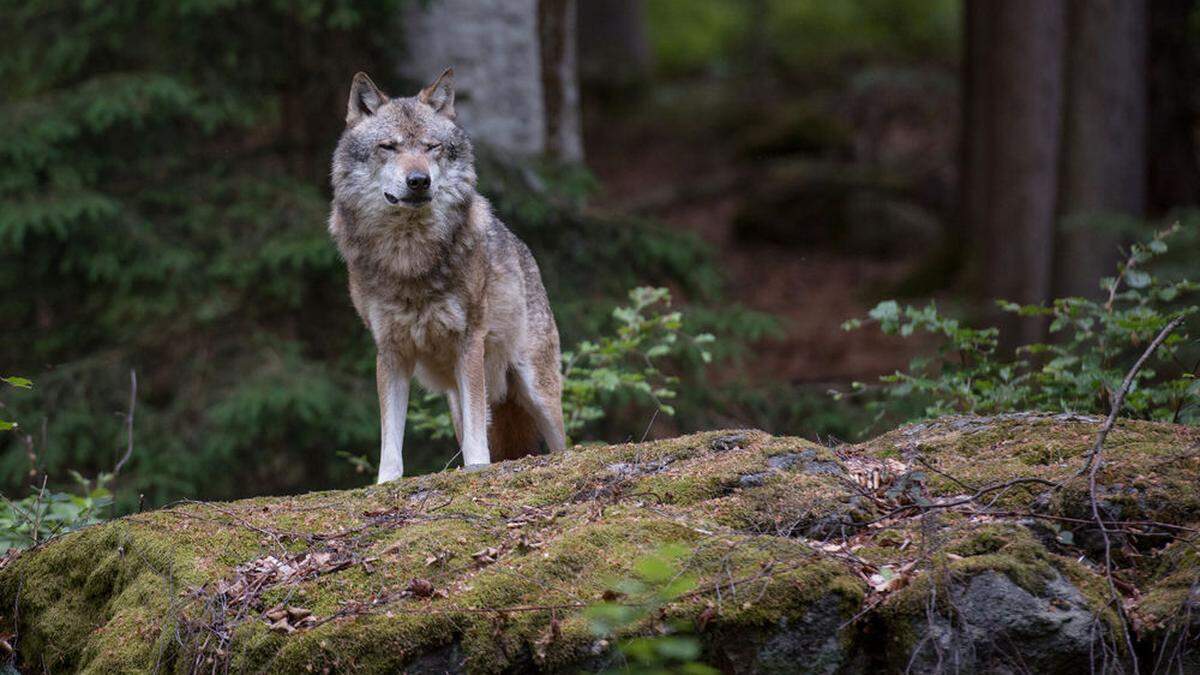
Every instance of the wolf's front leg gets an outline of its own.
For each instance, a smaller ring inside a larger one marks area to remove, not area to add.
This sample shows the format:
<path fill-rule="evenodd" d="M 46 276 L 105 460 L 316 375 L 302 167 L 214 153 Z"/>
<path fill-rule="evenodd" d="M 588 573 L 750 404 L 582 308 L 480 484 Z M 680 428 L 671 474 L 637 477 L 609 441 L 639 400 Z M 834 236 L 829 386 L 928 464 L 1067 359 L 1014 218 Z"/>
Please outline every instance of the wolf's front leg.
<path fill-rule="evenodd" d="M 459 358 L 456 370 L 457 397 L 461 408 L 461 448 L 465 467 L 469 469 L 488 465 L 491 461 L 487 441 L 487 404 L 483 338 L 472 336 L 467 339 L 466 344 Z"/>
<path fill-rule="evenodd" d="M 395 357 L 381 353 L 377 357 L 377 386 L 381 412 L 381 450 L 377 482 L 380 483 L 400 477 L 403 473 L 403 463 L 402 452 L 412 370 L 411 366 L 399 363 Z"/>

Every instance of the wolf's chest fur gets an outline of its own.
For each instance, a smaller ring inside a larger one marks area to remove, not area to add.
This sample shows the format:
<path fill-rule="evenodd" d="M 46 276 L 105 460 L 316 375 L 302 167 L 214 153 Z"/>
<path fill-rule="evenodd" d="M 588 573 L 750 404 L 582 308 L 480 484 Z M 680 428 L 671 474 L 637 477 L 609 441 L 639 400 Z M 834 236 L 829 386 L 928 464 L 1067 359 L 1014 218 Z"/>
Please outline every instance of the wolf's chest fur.
<path fill-rule="evenodd" d="M 339 223 L 346 229 L 339 238 L 350 271 L 351 293 L 358 311 L 370 329 L 377 344 L 408 361 L 425 364 L 436 371 L 450 366 L 469 325 L 470 300 L 465 277 L 477 241 L 469 217 L 456 221 L 448 220 L 410 227 L 359 229 L 353 221 Z"/>
<path fill-rule="evenodd" d="M 365 318 L 378 345 L 389 348 L 400 356 L 419 362 L 441 361 L 455 353 L 467 330 L 467 313 L 462 300 L 451 293 L 417 303 L 397 302 L 369 297 L 365 299 Z"/>

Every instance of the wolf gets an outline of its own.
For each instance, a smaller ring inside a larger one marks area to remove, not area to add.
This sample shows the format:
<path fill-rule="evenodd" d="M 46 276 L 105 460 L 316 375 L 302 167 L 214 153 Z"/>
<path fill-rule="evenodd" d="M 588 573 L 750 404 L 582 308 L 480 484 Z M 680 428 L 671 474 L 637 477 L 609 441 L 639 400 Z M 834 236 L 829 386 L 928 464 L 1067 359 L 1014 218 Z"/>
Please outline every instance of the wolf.
<path fill-rule="evenodd" d="M 414 377 L 426 388 L 446 395 L 465 466 L 468 470 L 535 452 L 542 440 L 551 452 L 565 448 L 562 408 L 559 335 L 537 264 L 529 249 L 494 215 L 490 203 L 477 192 L 473 148 L 466 132 L 455 122 L 453 70 L 449 68 L 414 97 L 390 98 L 361 71 L 352 78 L 345 127 L 332 157 L 332 198 L 329 230 L 348 268 L 350 298 L 377 346 L 376 375 L 382 427 L 378 482 L 388 481 L 403 475 L 402 449 L 411 382 Z"/>

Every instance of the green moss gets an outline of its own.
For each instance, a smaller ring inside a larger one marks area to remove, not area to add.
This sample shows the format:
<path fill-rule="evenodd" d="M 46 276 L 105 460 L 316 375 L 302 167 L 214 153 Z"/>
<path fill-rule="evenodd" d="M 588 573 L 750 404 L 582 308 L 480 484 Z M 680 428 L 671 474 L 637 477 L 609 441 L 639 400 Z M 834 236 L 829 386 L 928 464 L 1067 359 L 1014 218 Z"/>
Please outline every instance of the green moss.
<path fill-rule="evenodd" d="M 1051 553 L 1025 528 L 1010 520 L 989 522 L 952 510 L 860 529 L 878 516 L 877 495 L 864 495 L 841 468 L 840 456 L 913 464 L 914 454 L 971 486 L 1033 474 L 1051 480 L 1067 478 L 1088 446 L 1095 424 L 1028 415 L 1008 418 L 958 418 L 907 428 L 837 452 L 798 439 L 772 438 L 760 432 L 713 432 L 642 444 L 589 447 L 497 465 L 482 473 L 446 472 L 355 490 L 217 504 L 191 504 L 130 517 L 60 538 L 0 569 L 0 606 L 19 606 L 20 658 L 59 671 L 187 671 L 197 662 L 249 672 L 375 672 L 464 662 L 473 672 L 577 667 L 596 643 L 582 612 L 618 580 L 634 576 L 633 562 L 671 542 L 684 548 L 680 568 L 696 579 L 697 590 L 664 607 L 667 616 L 690 620 L 713 607 L 713 626 L 723 629 L 772 627 L 834 594 L 846 619 L 870 602 L 890 648 L 904 654 L 933 584 L 955 583 L 985 571 L 997 571 L 1034 594 L 1061 573 L 1101 612 L 1107 593 L 1095 571 Z M 1130 514 L 1180 518 L 1200 513 L 1194 488 L 1200 467 L 1187 453 L 1197 434 L 1166 425 L 1122 424 L 1106 447 L 1105 480 L 1123 484 L 1111 498 Z M 261 558 L 325 551 L 351 557 L 352 565 L 281 586 L 267 586 L 255 604 L 222 606 L 213 593 L 237 578 L 236 568 Z M 1176 613 L 1196 577 L 1196 559 L 1182 547 L 1170 547 L 1144 575 L 1149 584 L 1143 612 L 1154 621 Z M 279 603 L 310 610 L 321 624 L 286 634 L 269 630 L 262 611 Z M 864 575 L 886 566 L 895 569 L 911 567 L 908 585 L 881 598 L 869 595 Z M 1072 484 L 1049 503 L 1050 514 L 1080 508 L 1081 486 Z M 930 471 L 928 484 L 932 497 L 963 494 L 962 485 Z M 206 625 L 218 622 L 233 639 L 200 652 Z M 842 539 L 853 555 L 825 553 L 804 537 Z M 848 649 L 876 645 L 881 638 L 849 631 L 841 636 Z M 429 598 L 404 593 L 414 579 L 428 581 L 436 592 Z M 1014 488 L 998 504 L 1031 495 Z M 652 630 L 645 624 L 626 628 L 631 633 Z"/>
<path fill-rule="evenodd" d="M 1200 558 L 1200 554 L 1192 543 L 1182 541 L 1171 544 L 1159 554 L 1157 567 L 1149 576 L 1146 593 L 1140 606 L 1142 616 L 1156 633 L 1176 632 L 1182 629 L 1181 622 L 1200 611 Z"/>
<path fill-rule="evenodd" d="M 193 577 L 186 552 L 177 550 L 155 531 L 134 533 L 128 519 L 68 535 L 45 546 L 33 555 L 22 555 L 0 574 L 0 596 L 8 603 L 19 602 L 22 649 L 39 655 L 50 670 L 81 670 L 95 672 L 115 672 L 137 670 L 153 662 L 158 653 L 154 648 L 168 623 L 174 585 L 171 580 Z"/>
<path fill-rule="evenodd" d="M 899 529 L 888 529 L 880 532 L 874 539 L 876 545 L 880 547 L 886 547 L 893 546 L 897 547 L 903 545 L 905 541 L 909 539 L 905 532 Z"/>
<path fill-rule="evenodd" d="M 454 627 L 448 617 L 407 615 L 390 617 L 379 615 L 370 615 L 326 624 L 311 630 L 295 633 L 279 643 L 279 650 L 264 664 L 246 661 L 243 666 L 252 671 L 285 673 L 300 672 L 321 672 L 326 669 L 337 672 L 369 672 L 376 673 L 399 672 L 418 654 L 449 643 L 448 637 L 454 634 Z"/>
<path fill-rule="evenodd" d="M 1098 418 L 1021 413 L 984 418 L 952 417 L 903 428 L 857 446 L 855 451 L 878 459 L 916 453 L 943 473 L 929 475 L 929 484 L 938 494 L 963 494 L 965 485 L 982 486 L 1022 477 L 1069 482 L 1055 506 L 1056 513 L 1076 517 L 1087 514 L 1087 481 L 1073 476 L 1092 447 L 1102 421 Z M 1123 499 L 1129 507 L 1122 517 L 1177 522 L 1200 518 L 1200 490 L 1196 490 L 1200 469 L 1188 447 L 1200 441 L 1200 432 L 1193 428 L 1140 421 L 1120 421 L 1105 443 L 1105 463 L 1099 478 L 1102 484 L 1137 488 L 1136 494 L 1106 496 L 1110 501 Z M 996 507 L 1024 508 L 1045 486 L 1026 483 L 997 494 Z"/>

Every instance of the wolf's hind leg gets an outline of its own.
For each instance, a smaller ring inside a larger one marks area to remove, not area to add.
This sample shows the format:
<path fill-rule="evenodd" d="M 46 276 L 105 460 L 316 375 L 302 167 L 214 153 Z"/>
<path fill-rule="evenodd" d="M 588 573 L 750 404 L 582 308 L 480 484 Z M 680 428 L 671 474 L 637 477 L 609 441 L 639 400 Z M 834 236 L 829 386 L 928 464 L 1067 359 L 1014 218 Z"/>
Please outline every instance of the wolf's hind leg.
<path fill-rule="evenodd" d="M 549 451 L 553 452 L 565 449 L 566 443 L 561 403 L 561 376 L 557 368 L 541 367 L 531 364 L 522 364 L 514 368 L 519 395 L 517 399 L 533 419 L 542 438 L 545 442 Z"/>
<path fill-rule="evenodd" d="M 377 482 L 381 483 L 400 477 L 403 473 L 403 461 L 402 454 L 412 369 L 399 363 L 395 357 L 380 353 L 377 357 L 377 387 L 381 413 L 381 450 Z"/>

